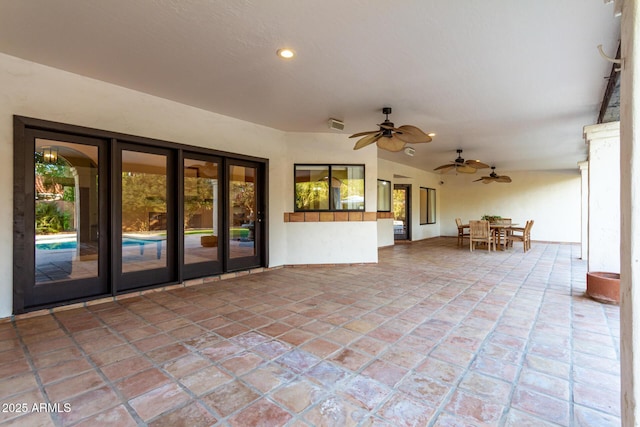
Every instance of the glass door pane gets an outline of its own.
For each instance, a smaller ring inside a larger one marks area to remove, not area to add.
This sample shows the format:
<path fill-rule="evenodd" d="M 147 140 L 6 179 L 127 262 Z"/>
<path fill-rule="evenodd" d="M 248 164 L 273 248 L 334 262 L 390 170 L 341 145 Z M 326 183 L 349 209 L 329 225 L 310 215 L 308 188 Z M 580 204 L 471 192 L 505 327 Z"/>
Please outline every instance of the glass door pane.
<path fill-rule="evenodd" d="M 261 266 L 262 260 L 261 244 L 262 240 L 262 200 L 261 169 L 258 163 L 236 160 L 228 160 L 226 170 L 227 174 L 226 181 L 227 185 L 226 230 L 226 270 L 230 271 Z"/>
<path fill-rule="evenodd" d="M 36 138 L 35 143 L 35 272 L 35 281 L 36 285 L 68 280 L 95 278 L 99 276 L 99 265 L 100 249 L 98 232 L 100 219 L 99 200 L 98 147 Z"/>
<path fill-rule="evenodd" d="M 407 185 L 397 184 L 394 187 L 393 196 L 394 226 L 394 240 L 409 240 L 410 209 L 409 192 L 411 188 Z"/>
<path fill-rule="evenodd" d="M 121 273 L 128 273 L 168 267 L 167 247 L 168 211 L 167 171 L 168 165 L 167 155 L 136 151 L 122 150 L 121 207 Z"/>
<path fill-rule="evenodd" d="M 229 258 L 238 258 L 256 255 L 255 234 L 256 202 L 256 169 L 254 168 L 237 165 L 231 165 L 229 169 L 229 219 L 230 219 L 228 232 L 229 238 Z"/>
<path fill-rule="evenodd" d="M 216 273 L 221 271 L 220 258 L 221 239 L 220 226 L 220 203 L 219 199 L 220 189 L 220 162 L 214 158 L 190 158 L 197 155 L 185 155 L 183 166 L 183 206 L 184 222 L 183 226 L 184 268 L 184 274 L 186 278 L 195 277 L 199 275 Z"/>

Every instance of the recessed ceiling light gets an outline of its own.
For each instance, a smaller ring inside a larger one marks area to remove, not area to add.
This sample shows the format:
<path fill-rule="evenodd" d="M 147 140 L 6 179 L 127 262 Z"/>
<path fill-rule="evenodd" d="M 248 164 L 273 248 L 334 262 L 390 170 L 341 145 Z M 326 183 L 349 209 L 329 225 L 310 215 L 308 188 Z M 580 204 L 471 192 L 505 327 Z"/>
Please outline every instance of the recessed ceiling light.
<path fill-rule="evenodd" d="M 285 59 L 290 59 L 294 57 L 295 56 L 295 52 L 292 49 L 288 48 L 282 48 L 277 51 L 277 54 L 280 58 Z"/>
<path fill-rule="evenodd" d="M 432 133 L 434 132 L 428 134 L 429 137 L 433 137 L 436 136 L 436 133 Z"/>

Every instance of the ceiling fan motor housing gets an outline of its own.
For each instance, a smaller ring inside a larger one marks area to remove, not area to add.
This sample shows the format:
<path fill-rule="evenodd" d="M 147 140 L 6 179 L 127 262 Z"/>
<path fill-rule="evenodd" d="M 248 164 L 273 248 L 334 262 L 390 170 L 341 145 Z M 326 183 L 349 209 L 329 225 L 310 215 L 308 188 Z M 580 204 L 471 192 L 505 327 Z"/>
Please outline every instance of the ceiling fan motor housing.
<path fill-rule="evenodd" d="M 381 124 L 385 126 L 386 127 L 380 127 L 381 132 L 383 137 L 390 138 L 393 136 L 393 129 L 391 129 L 395 127 L 395 123 L 391 122 L 387 117 L 383 123 Z"/>

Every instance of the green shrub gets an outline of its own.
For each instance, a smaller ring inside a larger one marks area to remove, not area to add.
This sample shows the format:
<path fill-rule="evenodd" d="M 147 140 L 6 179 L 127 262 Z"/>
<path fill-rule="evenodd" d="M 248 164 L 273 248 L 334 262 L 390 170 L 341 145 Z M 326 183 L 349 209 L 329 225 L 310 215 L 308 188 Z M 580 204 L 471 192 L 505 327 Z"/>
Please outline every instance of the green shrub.
<path fill-rule="evenodd" d="M 44 202 L 36 203 L 35 217 L 36 215 L 36 222 L 35 226 L 37 234 L 51 234 L 60 232 L 70 228 L 70 215 L 59 211 L 55 203 Z"/>

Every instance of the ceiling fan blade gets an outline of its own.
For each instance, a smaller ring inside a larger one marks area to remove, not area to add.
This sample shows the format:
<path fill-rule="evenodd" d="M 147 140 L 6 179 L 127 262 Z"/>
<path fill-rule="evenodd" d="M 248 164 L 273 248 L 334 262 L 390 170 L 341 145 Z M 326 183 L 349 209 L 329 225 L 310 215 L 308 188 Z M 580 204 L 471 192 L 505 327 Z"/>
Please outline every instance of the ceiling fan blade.
<path fill-rule="evenodd" d="M 431 137 L 425 133 L 420 129 L 414 126 L 408 125 L 403 125 L 398 128 L 396 136 L 400 139 L 408 143 L 426 143 L 432 141 Z"/>
<path fill-rule="evenodd" d="M 478 160 L 468 160 L 464 163 L 468 166 L 472 168 L 477 169 L 489 168 L 489 165 L 486 164 L 481 162 Z"/>
<path fill-rule="evenodd" d="M 397 152 L 402 150 L 406 144 L 405 142 L 395 137 L 395 135 L 389 138 L 388 137 L 380 138 L 377 142 L 377 146 L 382 149 L 393 152 Z"/>
<path fill-rule="evenodd" d="M 472 174 L 476 173 L 477 169 L 469 166 L 467 165 L 456 166 L 456 171 L 462 173 Z"/>
<path fill-rule="evenodd" d="M 369 135 L 364 137 L 358 141 L 355 145 L 353 149 L 357 150 L 371 144 L 375 142 L 382 136 L 382 132 L 378 132 L 375 134 Z"/>
<path fill-rule="evenodd" d="M 451 163 L 451 164 L 442 165 L 434 169 L 434 171 L 440 171 L 440 173 L 446 173 L 455 167 L 455 164 Z"/>
<path fill-rule="evenodd" d="M 349 138 L 353 138 L 362 136 L 376 133 L 380 132 L 379 130 L 375 130 L 373 131 L 369 131 L 356 133 L 350 136 L 349 137 Z"/>
<path fill-rule="evenodd" d="M 476 180 L 472 181 L 474 182 L 485 181 L 483 180 L 487 177 L 484 177 L 480 178 Z"/>
<path fill-rule="evenodd" d="M 483 180 L 484 185 L 485 184 L 489 184 L 495 181 L 493 180 L 495 179 L 490 179 L 486 180 Z"/>
<path fill-rule="evenodd" d="M 511 178 L 507 176 L 499 176 L 496 180 L 496 182 L 507 183 L 508 183 L 512 182 Z"/>

